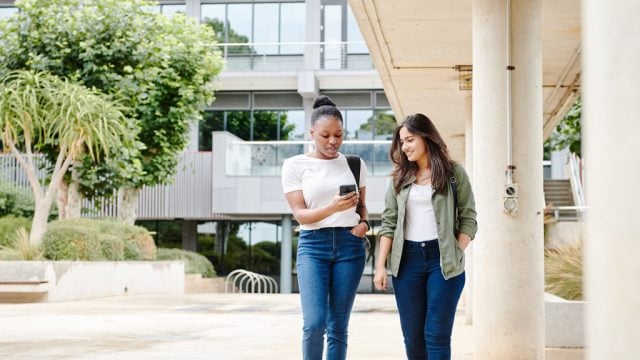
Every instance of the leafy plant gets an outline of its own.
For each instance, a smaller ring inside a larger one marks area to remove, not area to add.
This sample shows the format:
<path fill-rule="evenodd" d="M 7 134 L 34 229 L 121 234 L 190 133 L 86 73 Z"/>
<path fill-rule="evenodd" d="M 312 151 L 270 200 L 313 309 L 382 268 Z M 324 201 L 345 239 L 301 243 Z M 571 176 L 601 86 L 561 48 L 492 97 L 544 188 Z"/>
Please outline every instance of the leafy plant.
<path fill-rule="evenodd" d="M 19 70 L 10 72 L 0 79 L 0 129 L 4 148 L 11 152 L 26 175 L 34 195 L 35 205 L 30 241 L 38 246 L 46 229 L 48 216 L 56 193 L 53 189 L 57 188 L 67 170 L 81 152 L 85 151 L 87 155 L 95 159 L 101 154 L 108 154 L 110 148 L 123 146 L 130 139 L 123 113 L 123 108 L 101 93 L 45 72 Z M 36 174 L 37 166 L 33 159 L 36 151 L 43 145 L 56 143 L 55 160 L 51 165 L 51 175 L 45 191 Z"/>
<path fill-rule="evenodd" d="M 170 17 L 152 11 L 153 2 L 144 0 L 19 0 L 14 3 L 20 11 L 0 23 L 0 73 L 15 69 L 31 69 L 44 70 L 79 81 L 87 87 L 96 88 L 118 99 L 132 110 L 126 113 L 130 127 L 128 131 L 138 140 L 124 146 L 112 146 L 109 159 L 98 163 L 93 158 L 79 157 L 80 189 L 85 197 L 94 198 L 111 195 L 116 188 L 140 189 L 141 187 L 167 183 L 175 173 L 180 154 L 188 144 L 190 125 L 201 118 L 201 110 L 213 100 L 214 88 L 212 82 L 222 69 L 223 62 L 215 43 L 215 35 L 211 28 L 181 14 Z M 54 142 L 40 149 L 44 152 L 54 151 L 58 145 Z M 119 206 L 131 206 L 125 202 L 119 202 Z"/>
<path fill-rule="evenodd" d="M 569 147 L 569 151 L 580 156 L 581 154 L 581 125 L 582 103 L 581 98 L 578 98 L 573 106 L 560 122 L 550 137 L 545 143 L 545 152 L 549 153 L 552 151 L 562 150 Z M 545 158 L 549 158 L 548 154 Z"/>

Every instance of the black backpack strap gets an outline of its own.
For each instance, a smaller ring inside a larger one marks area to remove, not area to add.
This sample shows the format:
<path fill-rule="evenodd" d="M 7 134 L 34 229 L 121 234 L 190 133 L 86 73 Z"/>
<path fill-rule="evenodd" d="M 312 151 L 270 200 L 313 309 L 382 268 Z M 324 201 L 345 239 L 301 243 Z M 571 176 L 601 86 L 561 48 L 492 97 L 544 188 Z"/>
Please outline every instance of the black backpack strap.
<path fill-rule="evenodd" d="M 360 174 L 361 160 L 359 156 L 353 155 L 348 155 L 346 156 L 349 167 L 356 181 L 356 185 L 359 189 L 360 185 Z"/>
<path fill-rule="evenodd" d="M 454 214 L 456 213 L 457 209 L 457 200 L 458 196 L 457 191 L 457 181 L 455 177 L 452 172 L 450 179 L 451 187 L 453 193 L 454 201 Z"/>
<path fill-rule="evenodd" d="M 457 202 L 458 198 L 457 189 L 457 181 L 454 174 L 452 172 L 450 178 L 451 189 L 453 193 L 454 203 L 454 217 L 453 221 L 454 227 L 454 234 L 458 235 L 457 234 Z"/>

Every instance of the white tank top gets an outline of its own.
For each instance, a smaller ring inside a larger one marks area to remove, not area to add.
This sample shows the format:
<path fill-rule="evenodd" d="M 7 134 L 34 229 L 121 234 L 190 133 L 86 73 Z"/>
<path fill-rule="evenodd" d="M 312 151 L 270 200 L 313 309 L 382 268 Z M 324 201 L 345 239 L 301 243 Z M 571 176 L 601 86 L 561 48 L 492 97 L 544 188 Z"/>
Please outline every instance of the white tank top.
<path fill-rule="evenodd" d="M 414 241 L 421 241 L 437 239 L 438 237 L 436 220 L 431 199 L 433 189 L 431 185 L 418 185 L 414 183 L 411 186 L 406 206 L 405 229 L 405 240 Z"/>

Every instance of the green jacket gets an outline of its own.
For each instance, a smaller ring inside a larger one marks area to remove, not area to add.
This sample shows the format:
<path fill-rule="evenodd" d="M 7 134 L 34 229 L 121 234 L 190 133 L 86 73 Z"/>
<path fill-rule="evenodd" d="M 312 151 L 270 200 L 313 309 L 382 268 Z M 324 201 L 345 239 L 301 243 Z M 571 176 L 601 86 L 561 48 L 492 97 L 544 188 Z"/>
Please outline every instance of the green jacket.
<path fill-rule="evenodd" d="M 456 236 L 458 232 L 466 233 L 473 239 L 476 233 L 477 227 L 474 197 L 467 173 L 462 165 L 456 163 L 453 168 L 454 175 L 456 179 L 458 198 L 458 206 L 457 221 L 454 221 L 454 199 L 450 185 L 445 194 L 433 192 L 432 199 L 437 227 L 441 269 L 445 279 L 450 279 L 464 272 L 464 251 L 459 247 Z M 393 239 L 389 262 L 393 276 L 397 276 L 400 265 L 404 241 L 405 214 L 407 201 L 411 184 L 416 181 L 414 176 L 403 185 L 400 192 L 396 193 L 391 181 L 387 190 L 385 200 L 385 209 L 382 215 L 382 225 L 378 235 L 389 237 Z"/>

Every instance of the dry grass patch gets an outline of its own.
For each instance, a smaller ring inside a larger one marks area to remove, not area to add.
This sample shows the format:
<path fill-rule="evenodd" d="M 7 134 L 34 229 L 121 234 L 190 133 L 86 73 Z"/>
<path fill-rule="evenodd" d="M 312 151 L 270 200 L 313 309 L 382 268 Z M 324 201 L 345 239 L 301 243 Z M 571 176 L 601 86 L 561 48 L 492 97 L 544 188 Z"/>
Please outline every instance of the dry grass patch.
<path fill-rule="evenodd" d="M 576 245 L 557 249 L 547 249 L 544 256 L 545 266 L 545 290 L 550 293 L 568 300 L 583 300 L 583 288 L 582 284 L 583 276 L 583 247 L 581 242 Z"/>

